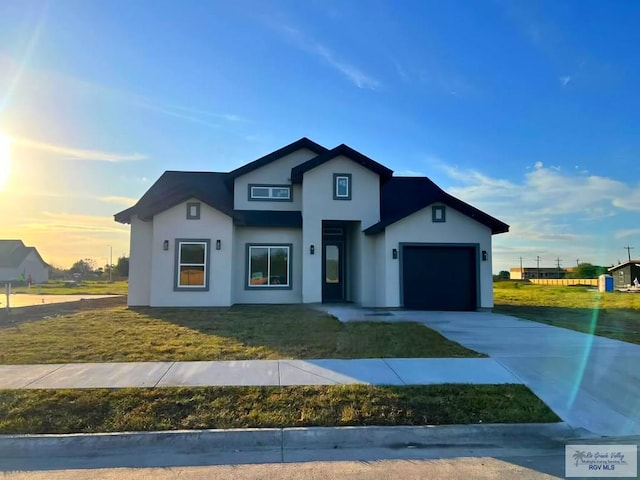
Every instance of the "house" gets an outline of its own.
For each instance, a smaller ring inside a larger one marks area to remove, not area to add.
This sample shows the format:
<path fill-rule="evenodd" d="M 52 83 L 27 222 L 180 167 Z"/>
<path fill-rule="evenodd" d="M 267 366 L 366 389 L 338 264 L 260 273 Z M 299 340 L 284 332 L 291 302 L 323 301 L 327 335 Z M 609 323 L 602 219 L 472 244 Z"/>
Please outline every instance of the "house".
<path fill-rule="evenodd" d="M 47 282 L 49 277 L 49 265 L 42 258 L 35 247 L 28 247 L 20 240 L 0 240 L 0 282 L 6 282 L 27 281 L 30 277 L 33 283 L 40 283 Z"/>
<path fill-rule="evenodd" d="M 560 279 L 565 277 L 569 269 L 559 269 L 556 267 L 514 267 L 510 269 L 510 280 L 543 279 Z"/>
<path fill-rule="evenodd" d="M 606 269 L 609 275 L 613 276 L 614 284 L 614 289 L 628 288 L 635 285 L 634 279 L 640 282 L 640 260 L 631 260 Z"/>
<path fill-rule="evenodd" d="M 131 225 L 130 249 L 129 306 L 226 306 L 234 304 L 349 302 L 364 306 L 443 310 L 468 310 L 487 309 L 493 307 L 491 252 L 492 235 L 507 232 L 508 225 L 444 192 L 427 177 L 394 177 L 391 170 L 344 144 L 330 150 L 305 137 L 228 173 L 166 171 L 134 206 L 116 214 L 115 221 Z"/>

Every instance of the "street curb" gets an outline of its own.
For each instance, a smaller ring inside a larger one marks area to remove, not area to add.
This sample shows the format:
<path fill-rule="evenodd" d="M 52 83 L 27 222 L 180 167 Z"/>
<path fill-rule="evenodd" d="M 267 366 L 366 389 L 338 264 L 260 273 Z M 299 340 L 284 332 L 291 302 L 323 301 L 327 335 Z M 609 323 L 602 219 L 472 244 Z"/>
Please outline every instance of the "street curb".
<path fill-rule="evenodd" d="M 564 423 L 546 424 L 496 424 L 474 425 L 418 426 L 392 426 L 283 428 L 210 430 L 192 430 L 149 432 L 129 432 L 84 434 L 0 435 L 0 450 L 5 458 L 73 457 L 79 454 L 83 456 L 99 456 L 125 454 L 134 450 L 161 450 L 167 454 L 192 454 L 223 451 L 312 450 L 362 448 L 388 448 L 462 446 L 509 446 L 519 444 L 545 444 L 561 442 L 565 439 L 578 436 L 576 430 Z"/>

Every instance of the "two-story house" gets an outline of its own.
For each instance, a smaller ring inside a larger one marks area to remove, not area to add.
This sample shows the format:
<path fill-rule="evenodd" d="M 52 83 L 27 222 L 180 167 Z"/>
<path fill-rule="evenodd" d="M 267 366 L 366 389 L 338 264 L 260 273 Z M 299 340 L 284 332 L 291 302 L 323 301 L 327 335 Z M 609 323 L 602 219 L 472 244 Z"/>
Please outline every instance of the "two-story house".
<path fill-rule="evenodd" d="M 444 192 L 426 177 L 394 177 L 391 170 L 343 144 L 330 150 L 306 137 L 228 173 L 166 171 L 135 205 L 115 215 L 115 221 L 131 224 L 129 291 L 128 303 L 132 306 L 228 306 L 234 304 L 348 302 L 370 307 L 399 307 L 435 310 L 473 310 L 493 307 L 491 252 L 491 235 L 508 232 L 508 225 Z"/>

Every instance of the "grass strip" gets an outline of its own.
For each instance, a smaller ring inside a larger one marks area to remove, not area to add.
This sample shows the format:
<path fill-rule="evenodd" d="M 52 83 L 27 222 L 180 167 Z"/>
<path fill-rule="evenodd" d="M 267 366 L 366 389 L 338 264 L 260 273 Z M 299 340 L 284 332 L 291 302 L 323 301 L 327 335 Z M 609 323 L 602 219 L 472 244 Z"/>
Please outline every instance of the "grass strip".
<path fill-rule="evenodd" d="M 329 358 L 458 357 L 481 357 L 485 356 L 464 347 L 421 325 L 409 322 L 395 323 L 362 322 L 345 324 L 326 314 L 300 305 L 269 305 L 265 306 L 237 306 L 226 308 L 148 308 L 130 309 L 123 306 L 95 308 L 60 316 L 52 316 L 13 325 L 7 323 L 0 331 L 0 364 L 95 362 L 234 360 L 296 358 L 306 359 Z"/>
<path fill-rule="evenodd" d="M 457 424 L 557 422 L 559 418 L 524 385 L 463 385 L 446 384 L 442 385 L 395 387 L 378 387 L 363 385 L 312 387 L 208 387 L 198 388 L 51 390 L 0 390 L 0 434 L 73 433 L 199 429 L 379 425 L 434 425 Z"/>

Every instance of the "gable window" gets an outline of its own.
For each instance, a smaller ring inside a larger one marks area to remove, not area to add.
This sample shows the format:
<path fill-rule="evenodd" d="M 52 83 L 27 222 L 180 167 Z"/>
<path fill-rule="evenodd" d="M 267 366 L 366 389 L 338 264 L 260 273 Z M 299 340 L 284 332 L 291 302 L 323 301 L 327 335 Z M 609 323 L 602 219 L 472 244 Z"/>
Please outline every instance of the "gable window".
<path fill-rule="evenodd" d="M 187 211 L 186 218 L 190 220 L 195 220 L 200 219 L 200 212 L 201 204 L 198 202 L 188 202 L 187 205 Z"/>
<path fill-rule="evenodd" d="M 249 201 L 292 201 L 291 190 L 290 185 L 267 185 L 249 184 Z"/>
<path fill-rule="evenodd" d="M 246 288 L 280 288 L 291 289 L 291 261 L 290 263 L 291 244 L 280 245 L 268 244 L 255 244 L 251 245 L 247 245 L 247 281 Z"/>
<path fill-rule="evenodd" d="M 176 242 L 174 290 L 209 291 L 209 278 L 210 240 L 206 239 L 205 240 L 177 239 Z"/>
<path fill-rule="evenodd" d="M 433 206 L 432 209 L 432 222 L 439 223 L 446 222 L 446 215 L 445 206 Z"/>
<path fill-rule="evenodd" d="M 351 186 L 352 174 L 333 173 L 333 196 L 334 200 L 351 200 L 352 184 Z"/>

